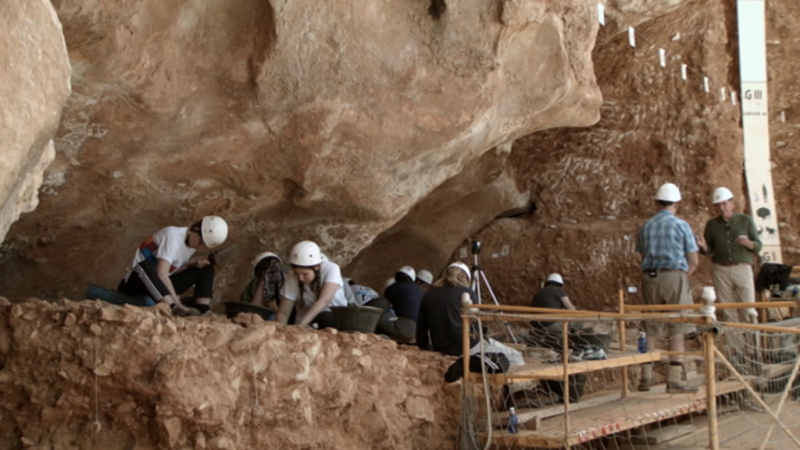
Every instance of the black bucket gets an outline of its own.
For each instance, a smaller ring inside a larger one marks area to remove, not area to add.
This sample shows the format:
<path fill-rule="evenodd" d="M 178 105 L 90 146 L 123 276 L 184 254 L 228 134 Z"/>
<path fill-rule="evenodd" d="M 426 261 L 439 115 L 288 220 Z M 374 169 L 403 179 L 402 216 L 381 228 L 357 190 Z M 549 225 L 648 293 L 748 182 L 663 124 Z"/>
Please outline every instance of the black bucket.
<path fill-rule="evenodd" d="M 331 310 L 333 314 L 336 329 L 343 331 L 369 333 L 374 332 L 376 327 L 383 312 L 380 308 L 365 306 L 350 305 L 345 307 L 332 307 Z"/>
<path fill-rule="evenodd" d="M 276 314 L 272 309 L 242 302 L 225 302 L 225 309 L 227 318 L 232 318 L 241 313 L 251 313 L 259 315 L 263 320 L 269 320 Z"/>

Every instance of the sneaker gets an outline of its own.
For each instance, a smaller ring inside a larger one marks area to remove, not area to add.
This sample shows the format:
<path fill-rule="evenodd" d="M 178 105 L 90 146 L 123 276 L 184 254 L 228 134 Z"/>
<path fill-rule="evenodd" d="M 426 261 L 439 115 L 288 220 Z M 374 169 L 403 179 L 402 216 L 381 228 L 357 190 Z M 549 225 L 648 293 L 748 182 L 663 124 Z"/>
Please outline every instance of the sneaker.
<path fill-rule="evenodd" d="M 586 349 L 583 353 L 582 360 L 604 360 L 608 359 L 606 352 L 602 348 L 595 346 L 591 346 L 590 348 Z"/>
<path fill-rule="evenodd" d="M 569 362 L 578 362 L 583 360 L 584 350 L 576 350 L 569 355 Z M 548 363 L 563 363 L 562 356 L 560 353 L 548 361 Z"/>

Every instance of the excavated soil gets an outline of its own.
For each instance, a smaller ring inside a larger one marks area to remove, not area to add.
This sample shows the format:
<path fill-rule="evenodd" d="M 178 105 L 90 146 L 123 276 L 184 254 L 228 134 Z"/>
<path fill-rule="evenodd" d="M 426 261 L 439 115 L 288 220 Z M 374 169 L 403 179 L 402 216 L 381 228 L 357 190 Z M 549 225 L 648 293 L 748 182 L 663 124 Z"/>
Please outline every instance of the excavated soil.
<path fill-rule="evenodd" d="M 407 449 L 454 448 L 460 407 L 460 386 L 444 384 L 443 374 L 452 359 L 395 343 L 370 334 L 319 331 L 265 322 L 253 315 L 240 315 L 233 321 L 220 317 L 174 318 L 162 308 L 119 307 L 90 301 L 76 302 L 61 300 L 55 303 L 32 300 L 13 304 L 0 296 L 0 449 L 200 449 L 219 450 L 285 448 L 308 449 Z"/>

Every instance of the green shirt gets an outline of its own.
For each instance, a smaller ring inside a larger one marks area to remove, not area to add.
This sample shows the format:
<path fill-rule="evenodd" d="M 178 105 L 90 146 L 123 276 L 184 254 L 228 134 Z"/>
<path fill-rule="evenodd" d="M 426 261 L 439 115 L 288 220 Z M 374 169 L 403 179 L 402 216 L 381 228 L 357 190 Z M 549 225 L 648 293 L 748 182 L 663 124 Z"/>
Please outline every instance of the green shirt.
<path fill-rule="evenodd" d="M 763 246 L 758 236 L 755 224 L 751 217 L 740 213 L 735 213 L 727 223 L 720 215 L 708 221 L 705 229 L 704 236 L 707 243 L 707 251 L 701 253 L 712 256 L 712 261 L 716 264 L 753 263 L 753 253 L 757 254 Z M 746 235 L 754 244 L 753 251 L 735 242 L 736 238 L 741 235 Z"/>
<path fill-rule="evenodd" d="M 239 301 L 245 303 L 253 303 L 254 296 L 259 284 L 259 279 L 253 278 L 244 289 L 240 297 Z"/>

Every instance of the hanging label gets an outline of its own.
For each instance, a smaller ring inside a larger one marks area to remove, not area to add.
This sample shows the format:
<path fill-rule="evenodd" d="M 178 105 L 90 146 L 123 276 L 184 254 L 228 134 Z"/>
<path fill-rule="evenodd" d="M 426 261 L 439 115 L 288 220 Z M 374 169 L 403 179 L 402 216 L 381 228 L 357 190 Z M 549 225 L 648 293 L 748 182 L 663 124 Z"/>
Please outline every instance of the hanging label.
<path fill-rule="evenodd" d="M 628 31 L 629 43 L 631 47 L 636 47 L 635 32 L 633 27 L 629 27 Z"/>
<path fill-rule="evenodd" d="M 605 24 L 605 18 L 604 5 L 600 3 L 598 3 L 598 20 L 600 24 L 604 26 Z"/>
<path fill-rule="evenodd" d="M 704 89 L 707 94 L 709 91 L 709 81 L 708 77 L 704 77 L 704 81 L 703 79 L 704 85 Z"/>
<path fill-rule="evenodd" d="M 735 106 L 737 103 L 736 99 L 737 97 L 737 93 L 734 91 L 733 90 L 730 94 L 732 106 L 733 105 Z"/>
<path fill-rule="evenodd" d="M 681 77 L 685 82 L 687 79 L 687 65 L 685 64 L 681 64 Z"/>
<path fill-rule="evenodd" d="M 661 48 L 659 50 L 659 54 L 660 64 L 662 67 L 666 67 L 666 54 L 665 49 Z"/>
<path fill-rule="evenodd" d="M 720 89 L 720 101 L 723 102 L 727 99 L 726 90 L 725 86 Z"/>

